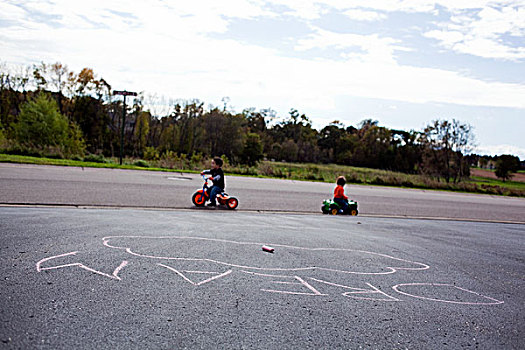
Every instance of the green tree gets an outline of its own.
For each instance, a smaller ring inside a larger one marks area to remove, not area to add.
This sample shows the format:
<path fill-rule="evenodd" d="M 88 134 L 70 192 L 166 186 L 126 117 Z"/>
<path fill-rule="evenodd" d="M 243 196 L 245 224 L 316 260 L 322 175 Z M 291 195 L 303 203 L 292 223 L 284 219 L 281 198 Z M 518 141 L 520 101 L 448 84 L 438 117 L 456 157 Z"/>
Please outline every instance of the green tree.
<path fill-rule="evenodd" d="M 6 139 L 3 127 L 0 119 L 0 149 L 4 148 L 4 144 L 6 143 Z"/>
<path fill-rule="evenodd" d="M 199 101 L 193 101 L 186 103 L 182 106 L 178 104 L 175 106 L 175 110 L 172 115 L 175 126 L 173 130 L 173 142 L 177 153 L 184 154 L 191 154 L 194 152 L 199 151 L 198 147 L 203 137 L 203 131 L 200 127 L 199 123 L 204 113 L 203 103 Z"/>
<path fill-rule="evenodd" d="M 73 108 L 72 112 L 69 114 L 69 118 L 77 123 L 81 129 L 87 141 L 87 148 L 89 152 L 94 153 L 102 152 L 110 148 L 111 140 L 118 140 L 119 128 L 110 129 L 109 126 L 112 125 L 110 117 L 108 113 L 108 107 L 103 100 L 94 98 L 86 95 L 87 96 L 78 96 L 72 99 L 71 107 Z M 122 107 L 117 107 L 117 113 L 121 113 Z"/>
<path fill-rule="evenodd" d="M 73 123 L 69 123 L 67 118 L 60 113 L 56 102 L 46 94 L 42 93 L 31 100 L 22 105 L 20 114 L 17 121 L 13 126 L 15 134 L 16 140 L 22 145 L 29 148 L 43 150 L 55 147 L 66 155 L 79 154 L 83 154 L 85 148 L 80 129 Z"/>
<path fill-rule="evenodd" d="M 210 155 L 224 155 L 234 164 L 241 160 L 244 145 L 243 140 L 244 131 L 242 126 L 245 122 L 245 117 L 242 113 L 233 115 L 229 112 L 220 110 L 216 108 L 204 115 L 201 121 L 202 128 L 205 132 L 206 136 L 204 143 Z"/>
<path fill-rule="evenodd" d="M 291 139 L 287 139 L 282 145 L 281 151 L 281 155 L 282 159 L 288 161 L 293 162 L 297 162 L 299 149 L 298 145 Z"/>
<path fill-rule="evenodd" d="M 358 131 L 359 141 L 356 147 L 352 158 L 355 165 L 373 168 L 388 168 L 388 155 L 390 147 L 391 133 L 389 129 L 377 126 L 377 122 L 371 123 L 367 120 L 362 123 L 362 128 Z"/>
<path fill-rule="evenodd" d="M 259 135 L 255 133 L 247 133 L 246 138 L 241 156 L 241 161 L 245 164 L 250 166 L 254 166 L 257 162 L 263 158 L 263 146 Z"/>
<path fill-rule="evenodd" d="M 148 112 L 140 112 L 136 122 L 134 134 L 136 150 L 139 156 L 143 156 L 147 143 L 147 138 L 150 130 L 149 123 L 150 116 Z"/>
<path fill-rule="evenodd" d="M 520 167 L 520 161 L 518 157 L 510 155 L 502 155 L 497 158 L 495 172 L 496 176 L 504 181 L 508 180 L 512 178 L 512 173 L 518 171 Z"/>

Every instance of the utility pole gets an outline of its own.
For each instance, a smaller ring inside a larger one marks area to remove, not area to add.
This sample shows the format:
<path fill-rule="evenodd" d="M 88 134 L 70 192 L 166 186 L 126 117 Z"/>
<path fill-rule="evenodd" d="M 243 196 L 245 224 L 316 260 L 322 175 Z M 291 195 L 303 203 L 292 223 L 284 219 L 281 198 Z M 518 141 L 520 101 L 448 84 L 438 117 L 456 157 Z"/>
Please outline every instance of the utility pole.
<path fill-rule="evenodd" d="M 125 120 L 126 114 L 126 96 L 137 96 L 137 92 L 131 92 L 124 90 L 125 91 L 120 91 L 114 90 L 113 93 L 115 95 L 122 95 L 124 96 L 123 103 L 123 110 L 121 127 L 120 148 L 120 153 L 119 162 L 121 166 L 122 164 L 123 153 L 124 137 Z"/>

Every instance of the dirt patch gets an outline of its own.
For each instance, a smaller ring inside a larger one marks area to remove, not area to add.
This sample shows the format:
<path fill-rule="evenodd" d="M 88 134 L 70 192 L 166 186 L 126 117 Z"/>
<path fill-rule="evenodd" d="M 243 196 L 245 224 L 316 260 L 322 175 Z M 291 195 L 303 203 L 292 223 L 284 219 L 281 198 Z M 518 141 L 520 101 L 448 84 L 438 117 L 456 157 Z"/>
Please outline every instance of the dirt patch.
<path fill-rule="evenodd" d="M 486 177 L 486 178 L 497 179 L 497 178 L 494 172 L 488 170 L 480 169 L 470 169 L 471 176 Z M 510 179 L 513 181 L 521 182 L 525 182 L 525 174 L 521 173 L 514 173 L 512 178 Z"/>

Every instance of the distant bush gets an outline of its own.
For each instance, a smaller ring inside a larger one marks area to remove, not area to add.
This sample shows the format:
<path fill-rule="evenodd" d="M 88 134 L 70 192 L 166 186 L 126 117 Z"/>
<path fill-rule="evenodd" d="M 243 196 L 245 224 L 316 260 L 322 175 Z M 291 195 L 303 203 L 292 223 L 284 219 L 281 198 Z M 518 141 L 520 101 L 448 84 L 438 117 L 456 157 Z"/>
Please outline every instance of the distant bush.
<path fill-rule="evenodd" d="M 7 136 L 6 138 L 4 130 L 0 121 L 0 150 L 5 148 L 7 144 Z"/>
<path fill-rule="evenodd" d="M 14 133 L 14 138 L 19 145 L 28 149 L 34 149 L 42 152 L 47 156 L 58 156 L 64 158 L 64 156 L 83 155 L 85 151 L 85 145 L 80 128 L 74 123 L 69 121 L 65 116 L 60 113 L 56 101 L 52 99 L 48 94 L 41 93 L 21 106 L 17 122 L 12 125 Z"/>
<path fill-rule="evenodd" d="M 186 154 L 177 155 L 177 153 L 172 151 L 166 150 L 161 156 L 158 165 L 163 168 L 174 169 L 189 169 L 190 165 Z"/>
<path fill-rule="evenodd" d="M 372 184 L 379 185 L 385 185 L 386 183 L 383 179 L 382 177 L 377 176 L 369 182 Z"/>
<path fill-rule="evenodd" d="M 410 187 L 408 188 L 414 187 L 414 184 L 409 180 L 405 180 L 401 182 L 401 186 L 404 187 Z"/>
<path fill-rule="evenodd" d="M 274 171 L 272 166 L 270 164 L 264 163 L 259 166 L 259 172 L 261 175 L 268 176 L 272 176 L 274 175 Z"/>
<path fill-rule="evenodd" d="M 133 163 L 134 167 L 135 166 L 147 168 L 150 167 L 149 163 L 144 160 L 138 160 Z"/>
<path fill-rule="evenodd" d="M 348 183 L 357 183 L 355 184 L 363 183 L 363 181 L 357 174 L 353 173 L 349 174 L 346 174 L 345 177 Z M 335 183 L 335 178 L 334 181 Z"/>
<path fill-rule="evenodd" d="M 232 167 L 232 166 L 228 168 L 228 172 L 236 174 L 245 175 L 250 175 L 255 176 L 259 175 L 258 170 L 256 167 L 241 166 L 237 167 Z"/>
<path fill-rule="evenodd" d="M 84 161 L 87 162 L 103 163 L 107 163 L 108 162 L 103 155 L 88 154 L 88 155 L 84 157 Z"/>
<path fill-rule="evenodd" d="M 144 153 L 144 159 L 147 160 L 157 160 L 160 158 L 159 153 L 156 148 L 152 147 L 146 147 Z"/>
<path fill-rule="evenodd" d="M 13 142 L 8 142 L 7 148 L 2 151 L 8 154 L 37 157 L 43 157 L 43 153 L 42 150 L 37 149 L 23 145 L 20 144 L 15 141 L 11 141 Z"/>

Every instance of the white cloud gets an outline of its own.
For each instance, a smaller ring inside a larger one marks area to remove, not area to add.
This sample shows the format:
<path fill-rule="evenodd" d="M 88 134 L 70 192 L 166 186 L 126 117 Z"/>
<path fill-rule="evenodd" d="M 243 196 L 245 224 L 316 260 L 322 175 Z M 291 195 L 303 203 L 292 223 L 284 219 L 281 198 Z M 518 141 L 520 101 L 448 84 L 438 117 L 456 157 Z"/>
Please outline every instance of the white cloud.
<path fill-rule="evenodd" d="M 298 104 L 310 104 L 313 98 L 322 100 L 327 108 L 334 105 L 333 100 L 339 96 L 353 96 L 377 98 L 419 103 L 438 102 L 480 106 L 500 106 L 525 108 L 525 86 L 483 81 L 465 77 L 456 72 L 398 65 L 394 56 L 396 50 L 406 50 L 397 39 L 380 37 L 376 35 L 339 34 L 316 28 L 314 34 L 298 42 L 296 50 L 308 50 L 314 48 L 335 48 L 343 50 L 345 60 L 312 60 L 280 56 L 276 50 L 229 40 L 211 39 L 202 32 L 222 32 L 228 24 L 222 15 L 228 11 L 243 17 L 255 16 L 257 7 L 243 6 L 238 2 L 236 12 L 231 6 L 223 8 L 211 2 L 197 2 L 196 9 L 187 4 L 173 3 L 168 7 L 161 2 L 130 2 L 126 9 L 135 16 L 134 25 L 125 22 L 112 11 L 119 11 L 120 5 L 97 0 L 75 8 L 70 1 L 59 0 L 58 6 L 47 13 L 61 16 L 65 27 L 59 28 L 36 22 L 32 23 L 35 29 L 6 28 L 3 35 L 17 41 L 8 45 L 20 45 L 26 40 L 35 40 L 41 43 L 42 50 L 27 59 L 46 62 L 62 61 L 77 71 L 86 66 L 92 67 L 110 83 L 149 92 L 180 97 L 197 97 L 209 101 L 220 96 L 244 96 L 260 100 L 259 96 L 265 96 L 269 106 L 273 97 L 287 96 Z M 102 27 L 95 29 L 74 24 L 81 21 L 80 13 L 92 21 L 105 23 Z M 361 52 L 352 52 L 357 47 Z"/>
<path fill-rule="evenodd" d="M 461 11 L 455 10 L 456 14 L 451 17 L 449 22 L 438 24 L 444 29 L 427 31 L 424 35 L 429 38 L 437 39 L 442 47 L 461 53 L 487 58 L 511 60 L 519 60 L 525 58 L 525 43 L 522 38 L 525 33 L 525 1 L 514 1 L 509 6 L 499 8 L 487 6 L 478 9 L 474 12 Z M 505 35 L 510 35 L 520 39 L 521 43 L 513 45 L 506 43 L 503 39 Z"/>
<path fill-rule="evenodd" d="M 302 58 L 286 56 L 278 49 L 226 39 L 217 39 L 217 34 L 227 32 L 232 17 L 262 21 L 268 17 L 274 18 L 283 14 L 270 11 L 262 0 L 173 2 L 153 1 L 68 1 L 64 0 L 25 2 L 4 0 L 0 5 L 0 20 L 7 24 L 0 35 L 3 60 L 20 63 L 63 62 L 76 72 L 85 67 L 90 67 L 117 89 L 126 89 L 184 99 L 196 98 L 219 106 L 222 97 L 229 96 L 239 110 L 246 107 L 273 108 L 284 114 L 292 107 L 305 111 L 314 110 L 322 118 L 335 114 L 341 100 L 357 97 L 388 100 L 388 105 L 396 105 L 398 101 L 418 104 L 439 103 L 467 106 L 489 106 L 525 109 L 525 85 L 475 79 L 451 70 L 408 66 L 398 63 L 396 53 L 409 50 L 399 38 L 374 34 L 336 33 L 311 26 L 311 21 L 330 9 L 374 18 L 373 12 L 384 16 L 393 11 L 435 13 L 437 2 L 453 14 L 451 19 L 436 30 L 426 33 L 448 49 L 480 55 L 490 51 L 492 56 L 521 58 L 521 48 L 512 48 L 499 40 L 503 34 L 524 34 L 520 21 L 522 12 L 499 9 L 481 13 L 489 1 L 468 1 L 470 11 L 460 9 L 466 1 L 357 1 L 347 0 L 305 1 L 271 0 L 271 4 L 291 7 L 286 15 L 309 25 L 314 33 L 295 41 L 295 48 Z M 17 3 L 38 8 L 59 22 L 61 26 L 34 18 L 20 8 Z M 317 49 L 330 53 L 336 50 L 341 56 L 324 58 L 308 56 Z M 413 119 L 424 118 L 434 118 L 419 114 Z M 337 111 L 338 115 L 345 115 L 348 111 Z M 506 24 L 500 22 L 512 17 Z"/>
<path fill-rule="evenodd" d="M 482 155 L 496 156 L 506 154 L 514 155 L 519 157 L 521 161 L 525 160 L 525 148 L 521 148 L 513 145 L 501 144 L 503 145 L 493 145 L 479 146 L 474 149 L 473 152 L 474 153 Z"/>
<path fill-rule="evenodd" d="M 394 51 L 398 50 L 407 51 L 410 49 L 397 45 L 401 41 L 391 38 L 382 38 L 375 34 L 370 35 L 344 34 L 327 31 L 314 27 L 311 28 L 316 32 L 304 39 L 298 40 L 295 49 L 301 51 L 311 50 L 316 48 L 325 49 L 330 48 L 347 51 L 342 56 L 352 60 L 356 60 L 362 62 L 374 63 L 387 62 L 394 63 Z M 360 50 L 360 52 L 355 52 L 354 48 Z"/>
<path fill-rule="evenodd" d="M 350 10 L 354 9 L 369 10 L 395 12 L 395 11 L 414 12 L 432 12 L 435 8 L 435 1 L 421 0 L 416 1 L 412 0 L 376 0 L 372 1 L 366 0 L 297 0 L 293 1 L 285 0 L 270 0 L 270 2 L 288 6 L 300 13 L 300 7 L 305 4 L 310 7 L 325 8 L 330 8 L 338 10 Z"/>
<path fill-rule="evenodd" d="M 292 10 L 287 13 L 305 19 L 312 19 L 319 18 L 320 13 L 328 8 L 339 10 L 348 17 L 354 20 L 365 21 L 375 21 L 385 19 L 386 15 L 377 11 L 389 13 L 394 12 L 419 13 L 438 14 L 439 5 L 451 14 L 449 20 L 437 24 L 442 28 L 438 30 L 431 30 L 425 33 L 425 37 L 437 39 L 440 45 L 445 48 L 457 52 L 487 58 L 492 58 L 508 60 L 519 60 L 525 58 L 525 47 L 523 43 L 517 46 L 506 43 L 503 39 L 504 35 L 511 35 L 518 38 L 523 37 L 525 30 L 525 2 L 521 0 L 421 0 L 417 1 L 409 0 L 308 0 L 304 1 L 270 0 L 270 2 L 287 6 Z"/>
<path fill-rule="evenodd" d="M 0 2 L 0 19 L 6 21 L 12 20 L 21 19 L 24 17 L 24 11 L 18 7 L 12 4 L 3 2 Z"/>
<path fill-rule="evenodd" d="M 358 9 L 352 9 L 343 12 L 344 15 L 351 19 L 361 21 L 377 21 L 386 19 L 387 17 L 385 14 L 374 11 L 366 11 Z"/>

